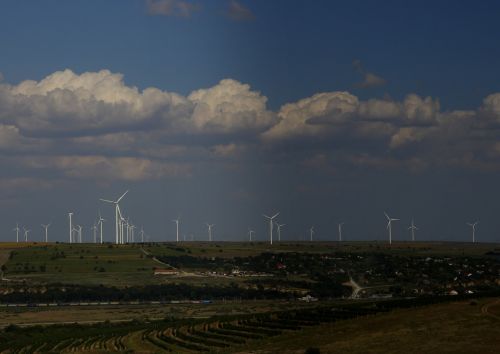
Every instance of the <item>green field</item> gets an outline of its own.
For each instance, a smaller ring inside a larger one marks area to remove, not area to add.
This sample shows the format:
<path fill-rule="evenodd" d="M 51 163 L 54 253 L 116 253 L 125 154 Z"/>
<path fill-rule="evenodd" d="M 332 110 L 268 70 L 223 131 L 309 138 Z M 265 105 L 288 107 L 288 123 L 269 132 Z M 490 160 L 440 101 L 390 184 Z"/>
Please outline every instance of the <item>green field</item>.
<path fill-rule="evenodd" d="M 178 256 L 231 258 L 236 257 L 256 256 L 264 252 L 334 253 L 338 252 L 355 253 L 372 252 L 411 256 L 462 256 L 482 256 L 487 252 L 500 249 L 498 244 L 484 244 L 429 242 L 396 242 L 389 246 L 386 242 L 294 242 L 269 244 L 262 242 L 245 243 L 229 242 L 182 242 L 180 243 L 115 245 L 109 244 L 100 245 L 96 244 L 0 244 L 0 260 L 6 262 L 7 269 L 4 275 L 10 279 L 40 284 L 47 283 L 60 283 L 85 285 L 126 286 L 167 283 L 180 281 L 191 284 L 215 284 L 222 285 L 242 281 L 237 278 L 226 279 L 222 277 L 208 279 L 187 273 L 180 277 L 160 277 L 152 275 L 155 267 L 166 268 L 169 267 L 156 261 L 152 256 Z"/>

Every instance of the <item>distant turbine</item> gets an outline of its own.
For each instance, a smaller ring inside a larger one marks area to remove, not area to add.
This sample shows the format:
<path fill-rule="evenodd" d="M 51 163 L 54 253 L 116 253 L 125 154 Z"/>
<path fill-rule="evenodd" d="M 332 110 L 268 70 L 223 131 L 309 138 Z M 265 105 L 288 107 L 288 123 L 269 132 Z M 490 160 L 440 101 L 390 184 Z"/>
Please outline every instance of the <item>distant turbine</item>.
<path fill-rule="evenodd" d="M 248 230 L 249 240 L 251 243 L 252 241 L 252 234 L 255 233 L 254 231 L 249 228 Z"/>
<path fill-rule="evenodd" d="M 344 222 L 340 223 L 339 222 L 338 226 L 339 242 L 342 241 L 342 227 L 344 224 Z"/>
<path fill-rule="evenodd" d="M 103 199 L 100 199 L 101 201 L 115 205 L 115 242 L 116 244 L 121 243 L 123 243 L 123 236 L 120 240 L 119 237 L 120 229 L 121 225 L 120 224 L 120 220 L 119 220 L 121 212 L 120 213 L 119 203 L 124 197 L 128 192 L 128 190 L 127 190 L 115 201 Z"/>
<path fill-rule="evenodd" d="M 69 243 L 73 243 L 73 231 L 72 218 L 73 212 L 69 212 L 71 213 L 68 213 L 69 219 Z"/>
<path fill-rule="evenodd" d="M 410 226 L 408 229 L 409 230 L 411 230 L 412 240 L 413 241 L 415 241 L 415 230 L 417 230 L 419 229 L 415 226 L 414 222 L 413 218 Z"/>
<path fill-rule="evenodd" d="M 210 224 L 206 223 L 206 224 L 208 228 L 209 241 L 211 242 L 212 240 L 212 227 L 216 226 L 214 225 L 216 224 Z"/>
<path fill-rule="evenodd" d="M 16 227 L 12 230 L 15 231 L 16 231 L 16 242 L 19 243 L 19 233 L 20 229 L 18 224 L 16 224 Z"/>
<path fill-rule="evenodd" d="M 95 221 L 93 225 L 91 228 L 91 229 L 93 232 L 93 237 L 94 243 L 97 243 L 97 224 Z"/>
<path fill-rule="evenodd" d="M 269 227 L 270 243 L 272 246 L 273 240 L 273 236 L 272 238 L 273 232 L 273 222 L 274 218 L 275 218 L 281 213 L 279 212 L 277 213 L 271 217 L 264 214 L 262 215 L 266 218 L 269 219 Z"/>
<path fill-rule="evenodd" d="M 314 228 L 312 225 L 309 231 L 310 231 L 310 239 L 311 243 L 313 240 Z"/>
<path fill-rule="evenodd" d="M 50 223 L 46 225 L 42 224 L 41 225 L 45 230 L 45 242 L 48 242 L 48 227 L 52 224 Z"/>
<path fill-rule="evenodd" d="M 78 229 L 75 230 L 78 232 L 78 243 L 82 243 L 82 227 L 81 225 L 77 225 Z"/>
<path fill-rule="evenodd" d="M 141 229 L 139 234 L 141 238 L 141 242 L 144 243 L 144 231 L 142 226 L 141 225 Z"/>
<path fill-rule="evenodd" d="M 278 236 L 278 240 L 280 243 L 281 239 L 281 227 L 285 226 L 287 224 L 280 224 L 276 222 L 277 223 L 275 223 L 277 227 Z"/>
<path fill-rule="evenodd" d="M 399 219 L 394 218 L 390 218 L 388 214 L 385 211 L 384 213 L 388 221 L 387 227 L 389 234 L 389 244 L 392 244 L 392 222 L 394 221 L 398 221 Z"/>
<path fill-rule="evenodd" d="M 130 224 L 131 238 L 131 242 L 134 243 L 135 241 L 135 234 L 134 230 L 136 229 L 136 226 L 132 224 L 131 226 Z"/>
<path fill-rule="evenodd" d="M 26 229 L 23 227 L 24 233 L 25 242 L 29 241 L 28 240 L 28 233 L 32 230 Z"/>
<path fill-rule="evenodd" d="M 176 242 L 179 242 L 179 227 L 180 217 L 176 218 L 178 219 L 174 219 L 171 221 L 176 223 Z"/>
<path fill-rule="evenodd" d="M 100 228 L 100 242 L 102 245 L 103 241 L 103 221 L 104 223 L 105 219 L 103 219 L 99 211 L 99 217 L 98 224 Z"/>
<path fill-rule="evenodd" d="M 467 225 L 471 226 L 472 230 L 472 243 L 475 243 L 475 232 L 476 226 L 478 223 L 478 221 L 477 221 L 473 223 L 467 223 Z"/>

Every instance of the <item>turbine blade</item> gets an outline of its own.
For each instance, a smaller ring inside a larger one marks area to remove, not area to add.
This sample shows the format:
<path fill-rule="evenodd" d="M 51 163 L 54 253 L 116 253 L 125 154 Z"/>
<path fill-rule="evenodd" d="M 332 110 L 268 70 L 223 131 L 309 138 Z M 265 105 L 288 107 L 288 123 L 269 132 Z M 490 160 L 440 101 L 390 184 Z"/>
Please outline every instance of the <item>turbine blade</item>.
<path fill-rule="evenodd" d="M 126 192 L 121 195 L 123 196 L 120 196 L 116 202 L 117 203 L 119 203 L 124 197 L 128 192 L 128 191 L 129 190 L 125 191 Z"/>
<path fill-rule="evenodd" d="M 109 203 L 115 204 L 115 202 L 110 200 L 104 199 L 98 199 L 101 201 Z"/>
<path fill-rule="evenodd" d="M 279 212 L 277 213 L 273 216 L 272 215 L 272 219 L 273 219 L 279 215 L 281 213 Z"/>

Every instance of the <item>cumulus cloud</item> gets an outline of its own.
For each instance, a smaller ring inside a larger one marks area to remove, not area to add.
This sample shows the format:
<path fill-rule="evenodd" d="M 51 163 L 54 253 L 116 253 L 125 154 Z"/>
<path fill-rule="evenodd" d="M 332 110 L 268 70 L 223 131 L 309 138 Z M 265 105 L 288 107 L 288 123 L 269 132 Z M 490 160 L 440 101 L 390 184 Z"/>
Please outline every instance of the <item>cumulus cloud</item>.
<path fill-rule="evenodd" d="M 105 70 L 78 75 L 70 70 L 64 70 L 50 75 L 39 82 L 28 80 L 14 86 L 0 85 L 0 119 L 16 126 L 23 135 L 28 136 L 48 137 L 101 135 L 116 132 L 161 129 L 167 135 L 178 133 L 198 134 L 203 133 L 233 133 L 239 130 L 260 130 L 268 128 L 273 122 L 274 115 L 266 109 L 267 98 L 252 90 L 249 86 L 233 80 L 223 80 L 213 87 L 195 91 L 187 97 L 155 88 L 147 88 L 141 91 L 133 86 L 128 86 L 124 83 L 122 75 Z"/>
<path fill-rule="evenodd" d="M 228 17 L 233 20 L 236 21 L 251 21 L 255 19 L 255 16 L 251 10 L 242 4 L 238 1 L 234 0 L 230 0 L 228 4 L 227 13 Z"/>
<path fill-rule="evenodd" d="M 201 6 L 197 3 L 194 3 L 186 1 L 176 0 L 146 0 L 146 5 L 148 14 L 153 15 L 167 16 L 171 16 L 190 17 L 194 12 L 199 10 Z"/>
<path fill-rule="evenodd" d="M 489 95 L 477 109 L 468 111 L 443 111 L 437 98 L 409 94 L 401 100 L 383 99 L 362 99 L 346 91 L 323 92 L 285 104 L 276 112 L 267 109 L 267 98 L 246 84 L 232 79 L 225 79 L 211 87 L 196 89 L 186 96 L 153 87 L 142 89 L 126 84 L 122 75 L 106 70 L 77 74 L 69 70 L 56 72 L 39 81 L 28 80 L 17 84 L 0 83 L 0 159 L 4 167 L 13 166 L 24 176 L 27 171 L 43 171 L 57 178 L 136 181 L 190 175 L 196 165 L 212 161 L 232 163 L 258 157 L 311 162 L 318 166 L 338 163 L 336 157 L 342 156 L 342 163 L 367 166 L 407 166 L 408 160 L 421 167 L 436 164 L 447 164 L 484 167 L 498 164 L 499 154 L 500 93 Z M 286 147 L 276 155 L 267 152 Z"/>

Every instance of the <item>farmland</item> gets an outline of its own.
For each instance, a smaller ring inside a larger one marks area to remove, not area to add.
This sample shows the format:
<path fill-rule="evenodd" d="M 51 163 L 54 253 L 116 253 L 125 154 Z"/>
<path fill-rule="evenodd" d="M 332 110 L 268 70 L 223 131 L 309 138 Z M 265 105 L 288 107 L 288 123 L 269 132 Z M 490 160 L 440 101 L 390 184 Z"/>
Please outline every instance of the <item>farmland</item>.
<path fill-rule="evenodd" d="M 270 245 L 266 243 L 221 243 L 185 242 L 114 245 L 76 244 L 4 244 L 0 249 L 3 273 L 0 290 L 0 349 L 6 352 L 99 352 L 122 351 L 153 353 L 169 352 L 266 353 L 281 352 L 304 353 L 307 348 L 319 348 L 321 353 L 364 352 L 369 348 L 373 352 L 397 352 L 406 345 L 405 352 L 418 352 L 419 343 L 425 342 L 427 352 L 436 352 L 443 343 L 450 342 L 450 352 L 457 352 L 469 342 L 469 348 L 486 352 L 495 341 L 494 325 L 500 318 L 500 306 L 496 298 L 500 293 L 500 274 L 499 247 L 495 244 L 427 243 L 395 243 L 391 246 L 380 242 L 321 243 L 299 242 Z M 464 332 L 470 323 L 475 330 Z M 163 275 L 154 275 L 157 269 L 163 270 Z"/>

